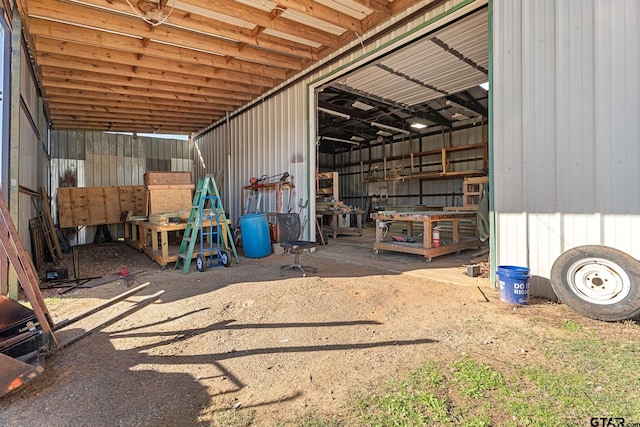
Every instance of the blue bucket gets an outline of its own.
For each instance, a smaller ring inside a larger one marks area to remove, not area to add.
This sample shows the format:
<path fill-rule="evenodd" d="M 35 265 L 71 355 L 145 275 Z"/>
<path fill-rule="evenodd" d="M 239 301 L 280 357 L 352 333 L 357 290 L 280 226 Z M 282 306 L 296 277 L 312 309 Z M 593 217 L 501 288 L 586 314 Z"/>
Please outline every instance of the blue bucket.
<path fill-rule="evenodd" d="M 272 249 L 267 216 L 263 213 L 256 213 L 254 214 L 248 214 L 240 217 L 240 224 L 244 254 L 247 258 L 260 258 L 271 254 Z"/>
<path fill-rule="evenodd" d="M 509 304 L 520 305 L 527 305 L 529 301 L 529 286 L 530 272 L 529 268 L 514 266 L 498 266 L 497 271 L 497 275 L 499 283 L 499 290 L 500 300 Z"/>

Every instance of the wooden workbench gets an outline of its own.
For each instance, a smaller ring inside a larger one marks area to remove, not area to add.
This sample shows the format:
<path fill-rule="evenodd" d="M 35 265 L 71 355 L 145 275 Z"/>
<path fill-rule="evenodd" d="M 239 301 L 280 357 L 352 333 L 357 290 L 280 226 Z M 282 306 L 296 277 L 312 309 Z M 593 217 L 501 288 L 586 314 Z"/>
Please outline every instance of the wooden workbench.
<path fill-rule="evenodd" d="M 460 221 L 464 219 L 476 223 L 476 212 L 452 212 L 436 211 L 406 212 L 385 211 L 371 214 L 376 223 L 376 239 L 373 245 L 375 255 L 380 250 L 385 250 L 423 255 L 429 263 L 434 257 L 456 252 L 466 249 L 480 247 L 481 242 L 477 236 L 477 229 L 474 237 L 462 238 L 460 234 Z M 384 222 L 402 222 L 406 223 L 407 236 L 412 237 L 414 223 L 421 223 L 423 227 L 423 236 L 415 239 L 415 243 L 391 241 L 391 236 L 387 236 L 388 241 L 383 241 L 384 227 Z M 444 239 L 441 233 L 440 246 L 434 248 L 432 240 L 433 227 L 439 225 L 450 225 L 451 234 Z"/>
<path fill-rule="evenodd" d="M 187 223 L 183 223 L 164 225 L 156 224 L 141 220 L 130 220 L 125 227 L 130 227 L 130 238 L 125 238 L 125 242 L 131 246 L 146 253 L 150 257 L 160 265 L 165 266 L 169 263 L 176 262 L 178 258 L 180 245 L 169 245 L 169 233 L 179 233 L 184 231 L 187 227 Z M 222 226 L 221 228 L 221 238 L 223 247 L 229 247 L 228 237 Z M 207 227 L 217 225 L 215 220 L 203 220 L 203 225 Z M 194 250 L 192 258 L 195 258 L 200 251 Z M 151 246 L 147 241 L 147 235 L 151 235 Z M 231 221 L 227 219 L 227 225 L 229 226 Z M 203 255 L 209 255 L 208 249 Z M 200 244 L 196 242 L 196 250 Z"/>
<path fill-rule="evenodd" d="M 336 238 L 338 234 L 355 234 L 362 237 L 362 217 L 365 211 L 358 209 L 337 209 L 335 210 L 316 210 L 316 215 L 323 229 L 322 232 L 327 229 L 324 226 L 324 218 L 329 217 L 329 235 Z M 348 215 L 349 217 L 354 216 L 356 217 L 356 227 L 339 227 L 338 215 Z"/>

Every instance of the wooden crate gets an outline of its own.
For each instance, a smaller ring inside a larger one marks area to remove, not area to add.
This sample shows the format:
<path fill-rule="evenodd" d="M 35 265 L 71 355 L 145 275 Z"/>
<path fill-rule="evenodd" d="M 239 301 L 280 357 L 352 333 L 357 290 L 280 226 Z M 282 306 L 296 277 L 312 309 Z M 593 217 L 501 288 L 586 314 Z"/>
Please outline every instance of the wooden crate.
<path fill-rule="evenodd" d="M 192 178 L 190 172 L 169 172 L 147 171 L 144 175 L 144 183 L 145 187 L 152 185 L 169 185 L 192 184 Z"/>
<path fill-rule="evenodd" d="M 144 177 L 147 205 L 146 214 L 151 215 L 182 211 L 190 211 L 193 199 L 193 190 L 195 187 L 192 181 L 190 172 L 154 172 L 150 171 L 145 173 Z"/>

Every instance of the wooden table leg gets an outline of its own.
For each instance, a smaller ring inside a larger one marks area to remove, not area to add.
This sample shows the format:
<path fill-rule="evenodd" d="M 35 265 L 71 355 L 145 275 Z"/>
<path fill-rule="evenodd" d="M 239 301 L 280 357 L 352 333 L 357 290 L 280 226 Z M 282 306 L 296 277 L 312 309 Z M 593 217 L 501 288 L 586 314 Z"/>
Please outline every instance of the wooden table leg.
<path fill-rule="evenodd" d="M 433 233 L 432 226 L 433 226 L 432 221 L 428 220 L 423 222 L 423 235 L 424 247 L 427 248 L 432 248 L 432 231 Z"/>
<path fill-rule="evenodd" d="M 459 225 L 460 221 L 457 218 L 452 220 L 453 244 L 454 243 L 459 243 L 460 239 L 459 234 Z"/>
<path fill-rule="evenodd" d="M 151 230 L 152 234 L 151 236 L 152 238 L 152 248 L 154 251 L 158 250 L 158 232 L 153 230 Z"/>
<path fill-rule="evenodd" d="M 161 251 L 162 257 L 164 260 L 168 259 L 169 254 L 168 253 L 168 234 L 166 230 L 163 230 L 160 232 L 161 236 Z M 153 234 L 156 235 L 157 237 L 157 232 Z M 157 246 L 157 242 L 156 240 L 156 244 Z"/>
<path fill-rule="evenodd" d="M 336 213 L 335 213 L 331 215 L 331 220 L 330 220 L 333 238 L 337 238 L 338 215 L 337 213 Z"/>

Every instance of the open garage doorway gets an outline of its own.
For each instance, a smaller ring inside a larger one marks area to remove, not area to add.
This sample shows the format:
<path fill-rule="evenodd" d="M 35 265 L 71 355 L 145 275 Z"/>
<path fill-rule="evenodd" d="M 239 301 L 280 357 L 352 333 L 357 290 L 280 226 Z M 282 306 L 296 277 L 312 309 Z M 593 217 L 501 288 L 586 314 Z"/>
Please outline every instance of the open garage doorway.
<path fill-rule="evenodd" d="M 432 257 L 484 245 L 488 254 L 489 227 L 488 214 L 489 163 L 489 12 L 486 4 L 463 13 L 411 40 L 402 42 L 375 58 L 363 59 L 341 75 L 328 78 L 314 86 L 317 152 L 316 167 L 319 174 L 316 209 L 354 209 L 362 213 L 364 220 L 376 225 L 375 254 L 379 249 L 397 250 L 380 243 L 389 241 L 399 252 L 422 255 L 430 261 Z M 456 219 L 433 222 L 426 231 L 426 222 L 418 221 L 412 225 L 388 216 L 376 222 L 377 212 L 412 213 L 438 212 Z M 352 221 L 338 226 L 347 230 L 357 225 Z M 423 249 L 439 244 L 440 249 L 431 252 Z M 476 216 L 480 207 L 482 216 Z"/>

